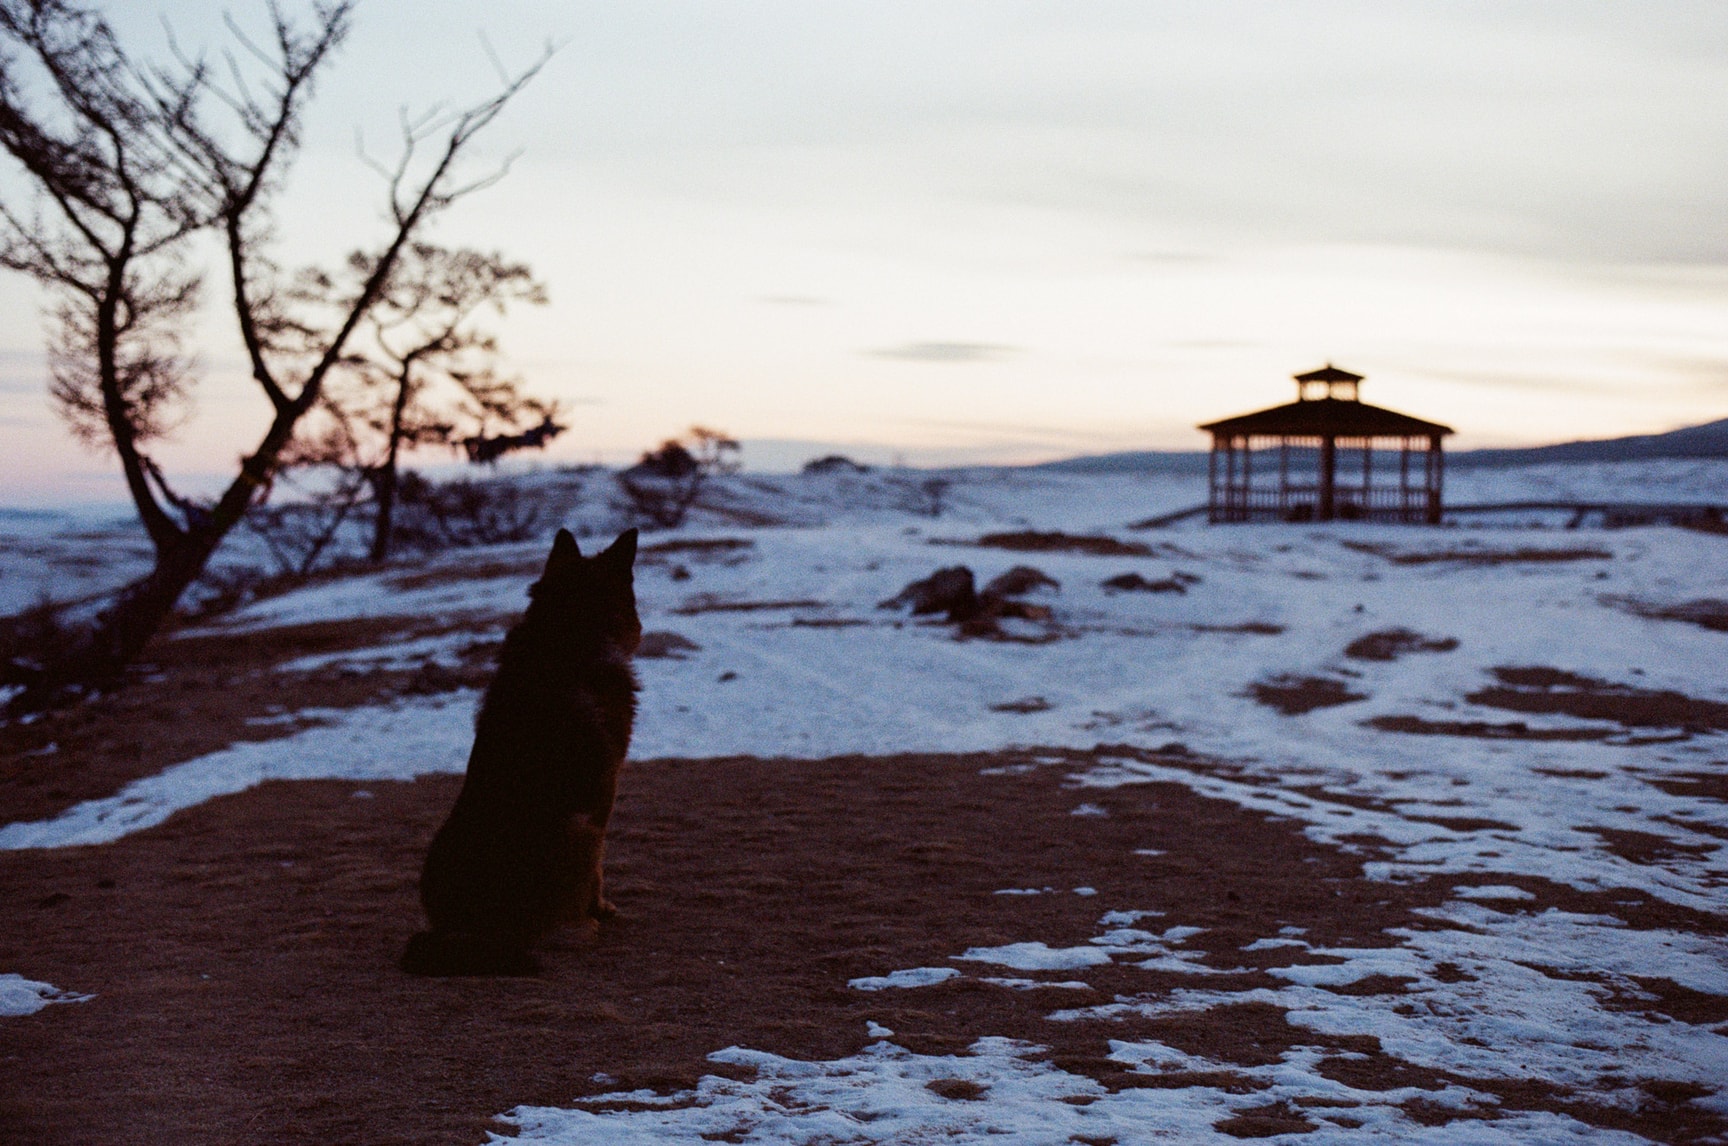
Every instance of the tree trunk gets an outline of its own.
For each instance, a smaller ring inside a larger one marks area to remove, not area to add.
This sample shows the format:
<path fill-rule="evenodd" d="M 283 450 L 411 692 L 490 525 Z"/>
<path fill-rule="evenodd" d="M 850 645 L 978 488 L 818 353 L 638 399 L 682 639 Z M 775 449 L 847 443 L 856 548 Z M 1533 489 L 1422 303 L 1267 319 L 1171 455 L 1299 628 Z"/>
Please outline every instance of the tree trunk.
<path fill-rule="evenodd" d="M 78 686 L 106 687 L 114 684 L 165 623 L 188 588 L 200 577 L 218 546 L 243 517 L 276 461 L 291 435 L 297 415 L 282 414 L 274 422 L 257 452 L 242 462 L 241 471 L 211 511 L 159 551 L 151 572 L 122 589 L 96 619 L 86 637 L 51 661 L 13 704 L 24 709 L 39 708 Z"/>
<path fill-rule="evenodd" d="M 131 661 L 138 656 L 167 619 L 186 590 L 201 574 L 221 537 L 203 529 L 189 534 L 162 554 L 148 575 L 126 587 L 100 616 L 76 680 L 101 684 L 115 679 Z"/>
<path fill-rule="evenodd" d="M 404 436 L 404 422 L 412 391 L 412 372 L 415 360 L 420 351 L 413 351 L 403 360 L 396 380 L 397 392 L 393 402 L 386 459 L 380 468 L 374 483 L 376 510 L 373 540 L 368 560 L 380 564 L 387 559 L 392 540 L 393 513 L 399 482 L 399 455 Z"/>
<path fill-rule="evenodd" d="M 395 452 L 393 448 L 389 459 L 377 472 L 372 483 L 375 507 L 375 516 L 373 536 L 368 558 L 371 563 L 381 563 L 388 559 L 393 533 L 393 512 L 399 483 Z"/>

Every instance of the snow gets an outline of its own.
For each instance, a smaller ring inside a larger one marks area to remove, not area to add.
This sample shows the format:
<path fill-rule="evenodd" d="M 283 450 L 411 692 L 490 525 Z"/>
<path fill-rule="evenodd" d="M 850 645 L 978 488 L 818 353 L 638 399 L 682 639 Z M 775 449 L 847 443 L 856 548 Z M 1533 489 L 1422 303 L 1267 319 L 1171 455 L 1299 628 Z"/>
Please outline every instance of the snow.
<path fill-rule="evenodd" d="M 1301 964 L 1271 970 L 1292 985 L 1276 990 L 1233 991 L 1180 990 L 1154 1002 L 1120 1003 L 1056 1012 L 1050 1017 L 1066 1021 L 1135 1013 L 1154 1015 L 1203 1011 L 1220 1004 L 1265 1003 L 1289 1010 L 1289 1022 L 1331 1035 L 1374 1035 L 1386 1052 L 1414 1065 L 1483 1078 L 1536 1078 L 1587 1089 L 1621 1104 L 1638 1104 L 1635 1076 L 1687 1080 L 1715 1088 L 1728 1073 L 1728 1038 L 1682 1021 L 1654 1023 L 1635 1011 L 1601 1005 L 1610 984 L 1638 989 L 1631 976 L 1659 977 L 1717 995 L 1728 994 L 1728 974 L 1720 941 L 1668 931 L 1632 931 L 1610 919 L 1550 910 L 1534 915 L 1506 915 L 1459 901 L 1429 914 L 1466 930 L 1396 930 L 1397 948 L 1315 949 L 1309 954 L 1342 959 L 1339 963 Z M 1332 991 L 1372 975 L 1402 976 L 1413 980 L 1405 993 L 1353 995 Z M 1287 1075 L 1312 1068 L 1288 1058 L 1277 1070 Z M 1467 978 L 1435 975 L 1440 963 L 1462 970 Z M 1728 1108 L 1728 1101 L 1720 1094 L 1702 1101 L 1720 1111 Z M 1315 1074 L 1309 1082 L 1317 1093 L 1326 1080 Z M 1559 977 L 1541 970 L 1546 966 L 1577 977 Z M 1517 1061 L 1508 1061 L 1508 1047 L 1517 1047 Z"/>
<path fill-rule="evenodd" d="M 875 991 L 894 988 L 911 988 L 933 985 L 958 976 L 959 972 L 955 968 L 939 967 L 922 967 L 895 971 L 885 976 L 866 977 L 853 979 L 847 983 L 850 988 L 863 991 Z"/>
<path fill-rule="evenodd" d="M 1451 505 L 1522 501 L 1653 502 L 1720 505 L 1728 501 L 1724 462 L 1714 459 L 1661 459 L 1632 463 L 1547 464 L 1509 468 L 1449 466 L 1446 476 L 1446 498 Z"/>
<path fill-rule="evenodd" d="M 277 671 L 311 673 L 334 669 L 353 669 L 377 671 L 416 669 L 430 663 L 451 669 L 462 663 L 463 655 L 480 644 L 471 633 L 459 632 L 439 636 L 396 641 L 388 646 L 314 654 L 284 662 L 277 666 Z"/>
<path fill-rule="evenodd" d="M 956 957 L 961 960 L 981 962 L 1023 971 L 1068 970 L 1111 963 L 1109 952 L 1093 947 L 1073 947 L 1052 949 L 1040 941 L 1017 943 L 994 947 L 975 947 Z"/>
<path fill-rule="evenodd" d="M 1572 531 L 1499 525 L 1435 530 L 1352 524 L 1128 531 L 1125 523 L 1192 504 L 1199 492 L 1187 478 L 972 471 L 956 473 L 943 517 L 917 517 L 893 475 L 732 479 L 726 498 L 776 512 L 792 526 L 743 529 L 707 514 L 675 536 L 749 540 L 719 561 L 692 550 L 638 567 L 644 625 L 693 642 L 682 658 L 645 659 L 635 757 L 785 756 L 1124 745 L 1073 776 L 1076 816 L 1103 813 L 1085 791 L 1168 782 L 1295 822 L 1313 841 L 1348 851 L 1365 835 L 1387 842 L 1364 871 L 1379 881 L 1445 880 L 1451 894 L 1425 928 L 1388 932 L 1388 948 L 1312 949 L 1292 927 L 1245 945 L 1246 952 L 1285 946 L 1300 960 L 1272 972 L 1281 986 L 1230 991 L 1231 969 L 1206 966 L 1186 944 L 1198 930 L 1145 904 L 1099 901 L 1099 933 L 1082 946 L 1050 947 L 1038 938 L 953 952 L 950 966 L 893 969 L 849 983 L 854 990 L 915 989 L 966 974 L 1009 989 L 1051 992 L 1052 1019 L 1075 1021 L 1133 1009 L 1166 1014 L 1258 1000 L 1289 1010 L 1292 1022 L 1326 1034 L 1370 1034 L 1408 1063 L 1474 1077 L 1554 1079 L 1630 1107 L 1638 1077 L 1720 1083 L 1728 1074 L 1728 1037 L 1699 1024 L 1651 1021 L 1627 1005 L 1651 978 L 1728 996 L 1728 947 L 1717 939 L 1536 906 L 1521 880 L 1627 893 L 1720 916 L 1728 883 L 1728 806 L 1685 793 L 1688 776 L 1722 773 L 1722 734 L 1699 728 L 1625 728 L 1602 720 L 1504 711 L 1470 699 L 1500 666 L 1545 666 L 1624 685 L 1728 703 L 1722 632 L 1635 615 L 1624 605 L 1728 598 L 1723 538 L 1666 528 Z M 1265 1086 L 1249 1097 L 1208 1086 L 1108 1091 L 1034 1059 L 1030 1046 L 984 1038 L 969 1056 L 916 1056 L 873 1023 L 871 1047 L 850 1059 L 806 1064 L 734 1047 L 714 1059 L 758 1067 L 753 1083 L 710 1077 L 685 1095 L 631 1095 L 511 1112 L 525 1142 L 694 1142 L 726 1133 L 765 1143 L 1107 1139 L 1205 1141 L 1234 1109 L 1304 1096 L 1348 1101 L 1353 1130 L 1321 1118 L 1306 1141 L 1629 1142 L 1639 1139 L 1545 1114 L 1417 1128 L 1397 1107 L 1417 1091 L 1356 1091 L 1319 1073 L 1314 1047 L 1252 1069 L 1191 1059 L 1159 1043 L 1118 1044 L 1116 1056 L 1135 1070 L 1236 1071 Z M 103 844 L 161 823 L 177 810 L 272 779 L 390 780 L 463 769 L 476 694 L 458 692 L 372 708 L 292 714 L 310 727 L 192 759 L 45 821 L 0 827 L 0 848 Z M 284 671 L 451 662 L 477 640 L 460 622 L 495 628 L 519 608 L 542 545 L 446 555 L 430 566 L 331 581 L 255 604 L 206 628 L 242 632 L 315 620 L 391 617 L 434 623 L 442 634 L 291 662 Z M 1582 498 L 1728 502 L 1728 462 L 1460 470 L 1448 478 L 1457 502 Z M 952 626 L 876 607 L 911 581 L 951 564 L 968 564 L 981 582 L 1022 563 L 1057 578 L 1051 623 L 1019 622 L 1008 640 L 957 640 Z M 1158 997 L 1056 1011 L 1073 979 L 1004 978 L 986 969 L 1057 973 L 1114 963 L 1185 974 L 1192 986 Z M 1005 551 L 966 544 L 985 532 L 1019 529 L 1100 532 L 1150 548 L 1144 557 Z M 1252 700 L 1249 687 L 1277 676 L 1334 680 L 1364 698 L 1292 717 Z M 1398 734 L 1366 723 L 1384 715 L 1590 734 L 1598 739 L 1526 740 Z M 1394 627 L 1459 643 L 1378 662 L 1344 655 L 1352 640 Z M 1100 582 L 1127 571 L 1157 582 L 1179 571 L 1199 578 L 1182 593 L 1108 592 Z M 1631 831 L 1667 844 L 1641 863 L 1616 852 L 1609 838 Z M 958 1078 L 984 1088 L 977 1099 L 944 1098 L 924 1084 Z M 1445 1105 L 1496 1101 L 1458 1086 L 1419 1094 Z M 1372 975 L 1403 981 L 1401 992 L 1339 993 Z M 1493 555 L 1545 549 L 1566 560 L 1496 560 Z M 3 997 L 42 986 L 9 976 Z M 1052 888 L 1004 887 L 998 895 L 1055 894 Z"/>
<path fill-rule="evenodd" d="M 1523 889 L 1507 885 L 1496 885 L 1474 886 L 1457 885 L 1452 889 L 1454 894 L 1463 898 L 1485 900 L 1527 900 L 1535 898 L 1533 894 Z"/>
<path fill-rule="evenodd" d="M 85 1002 L 95 996 L 62 990 L 46 983 L 30 980 L 16 973 L 0 973 L 0 1017 L 32 1014 L 51 1004 Z"/>
<path fill-rule="evenodd" d="M 1038 1048 L 1006 1039 L 984 1038 L 962 1055 L 920 1055 L 880 1040 L 857 1055 L 826 1063 L 802 1062 L 734 1046 L 710 1055 L 711 1061 L 756 1069 L 753 1082 L 707 1075 L 696 1089 L 666 1096 L 626 1093 L 590 1097 L 571 1109 L 520 1106 L 503 1116 L 516 1127 L 516 1136 L 491 1140 L 564 1146 L 602 1142 L 624 1146 L 737 1141 L 771 1144 L 942 1142 L 954 1146 L 1011 1142 L 1019 1146 L 1064 1146 L 1078 1139 L 1123 1142 L 1236 1142 L 1213 1125 L 1240 1109 L 1301 1097 L 1323 1097 L 1347 1106 L 1322 1112 L 1349 1115 L 1350 1126 L 1323 1121 L 1302 1143 L 1441 1141 L 1469 1145 L 1585 1142 L 1603 1146 L 1644 1142 L 1633 1135 L 1592 1129 L 1557 1115 L 1513 1113 L 1492 1122 L 1460 1121 L 1440 1129 L 1416 1127 L 1395 1106 L 1415 1096 L 1451 1105 L 1492 1099 L 1456 1086 L 1437 1091 L 1359 1091 L 1314 1075 L 1305 1068 L 1316 1055 L 1298 1049 L 1284 1063 L 1241 1071 L 1267 1086 L 1248 1097 L 1209 1087 L 1125 1089 L 1113 1094 L 1097 1083 L 1029 1058 Z M 1158 1045 L 1117 1044 L 1113 1058 L 1145 1072 L 1216 1069 L 1216 1065 Z M 584 1109 L 622 1101 L 643 1107 L 627 1112 Z M 976 1099 L 943 1097 L 941 1091 L 978 1094 Z"/>
<path fill-rule="evenodd" d="M 238 743 L 131 783 L 112 797 L 82 802 L 50 820 L 14 823 L 0 829 L 0 850 L 103 844 L 161 823 L 175 812 L 217 797 L 237 793 L 269 780 L 343 779 L 362 780 L 410 779 L 421 774 L 463 772 L 472 728 L 474 693 L 457 693 L 402 702 L 386 707 L 300 714 L 321 723 L 282 740 Z"/>
<path fill-rule="evenodd" d="M 4 553 L 4 576 L 0 576 L 0 614 L 16 614 L 50 597 L 57 602 L 77 600 L 105 591 L 147 571 L 153 550 L 141 527 L 122 507 L 84 508 L 65 511 L 0 508 L 0 553 Z"/>

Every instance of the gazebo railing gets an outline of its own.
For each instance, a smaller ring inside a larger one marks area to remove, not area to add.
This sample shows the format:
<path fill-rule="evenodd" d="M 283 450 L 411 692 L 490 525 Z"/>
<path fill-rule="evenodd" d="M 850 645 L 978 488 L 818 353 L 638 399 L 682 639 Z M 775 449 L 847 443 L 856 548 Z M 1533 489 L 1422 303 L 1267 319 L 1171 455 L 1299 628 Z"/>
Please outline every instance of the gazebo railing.
<path fill-rule="evenodd" d="M 1317 516 L 1320 497 L 1319 487 L 1314 485 L 1260 489 L 1218 486 L 1213 490 L 1211 520 L 1221 522 L 1313 520 Z M 1333 513 L 1340 520 L 1424 521 L 1429 516 L 1431 493 L 1424 487 L 1335 488 L 1333 494 Z"/>

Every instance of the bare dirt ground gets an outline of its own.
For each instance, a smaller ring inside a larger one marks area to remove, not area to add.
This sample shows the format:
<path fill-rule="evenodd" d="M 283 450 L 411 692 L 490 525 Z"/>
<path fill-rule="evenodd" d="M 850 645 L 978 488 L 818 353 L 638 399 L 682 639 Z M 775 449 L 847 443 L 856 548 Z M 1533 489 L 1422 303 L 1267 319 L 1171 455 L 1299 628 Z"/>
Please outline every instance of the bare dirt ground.
<path fill-rule="evenodd" d="M 276 668 L 299 657 L 359 649 L 452 631 L 452 625 L 389 618 L 294 625 L 251 632 L 189 636 L 156 641 L 126 687 L 114 695 L 51 712 L 36 720 L 0 724 L 0 822 L 44 818 L 82 800 L 109 796 L 129 782 L 238 741 L 271 739 L 287 735 L 306 723 L 295 715 L 311 708 L 340 709 L 383 701 L 398 695 L 484 684 L 492 671 L 487 657 L 477 656 L 461 670 L 280 673 Z M 495 632 L 475 634 L 479 652 L 502 637 L 502 625 Z M 471 631 L 472 620 L 453 627 Z"/>
<path fill-rule="evenodd" d="M 1319 708 L 1330 707 L 1367 699 L 1367 694 L 1351 691 L 1345 682 L 1333 678 L 1281 675 L 1251 685 L 1247 693 L 1260 703 L 1273 708 L 1285 715 L 1300 715 Z"/>
<path fill-rule="evenodd" d="M 420 918 L 414 883 L 425 846 L 456 795 L 456 776 L 402 783 L 276 782 L 202 805 L 106 846 L 0 853 L 0 966 L 95 998 L 0 1021 L 0 1140 L 39 1143 L 475 1143 L 511 1128 L 495 1116 L 520 1104 L 566 1105 L 581 1094 L 690 1087 L 700 1075 L 737 1072 L 705 1057 L 731 1044 L 816 1060 L 858 1053 L 873 1019 L 914 1052 L 960 1053 L 982 1035 L 1040 1043 L 1054 1065 L 1116 1087 L 1262 1087 L 1233 1068 L 1271 1063 L 1294 1045 L 1323 1047 L 1327 1075 L 1362 1089 L 1473 1087 L 1499 1104 L 1466 1110 L 1412 1098 L 1403 1107 L 1420 1124 L 1538 1109 L 1668 1142 L 1721 1140 L 1728 1124 L 1689 1102 L 1701 1089 L 1675 1080 L 1641 1080 L 1647 1100 L 1634 1112 L 1549 1083 L 1459 1078 L 1396 1059 L 1371 1036 L 1323 1036 L 1262 1001 L 1158 1018 L 1050 1022 L 1053 1009 L 1167 995 L 1190 978 L 1122 963 L 1086 969 L 1089 990 L 1019 991 L 968 976 L 913 991 L 856 992 L 847 980 L 946 962 L 968 948 L 1034 940 L 1065 947 L 1097 934 L 1101 904 L 1136 904 L 1207 930 L 1188 943 L 1210 967 L 1255 969 L 1227 979 L 1230 991 L 1279 985 L 1266 970 L 1312 954 L 1240 948 L 1293 925 L 1316 947 L 1387 945 L 1386 929 L 1438 926 L 1417 911 L 1447 899 L 1448 881 L 1394 885 L 1362 877 L 1381 841 L 1358 837 L 1352 855 L 1308 841 L 1296 824 L 1163 783 L 1078 792 L 1068 777 L 1104 756 L 1150 756 L 1133 748 L 798 760 L 635 761 L 627 769 L 610 843 L 609 888 L 622 917 L 556 938 L 538 978 L 432 981 L 401 975 L 394 962 Z M 286 674 L 269 670 L 291 659 L 433 630 L 373 631 L 347 623 L 164 642 L 150 671 L 124 693 L 0 730 L 0 822 L 40 818 L 238 738 L 284 735 L 305 706 L 341 707 L 484 681 L 484 665 L 436 677 L 406 672 Z M 1491 907 L 1508 911 L 1566 910 L 1617 917 L 1628 926 L 1722 934 L 1728 923 L 1620 889 L 1591 894 L 1540 880 L 1506 877 L 1534 898 Z M 1354 1123 L 1348 1106 L 1265 1103 L 1236 1112 L 1218 1128 L 1246 1138 Z M 1657 1020 L 1728 1023 L 1725 1000 L 1650 978 L 1622 1003 Z M 1222 1065 L 1206 1073 L 1135 1074 L 1107 1057 L 1110 1039 L 1154 1039 Z M 1498 687 L 1530 693 L 1569 712 L 1578 681 L 1516 678 Z M 1162 763 L 1225 776 L 1231 767 L 1169 747 Z M 1403 995 L 1408 980 L 1370 975 L 1340 992 Z M 1099 894 L 996 895 L 1003 888 L 1082 886 Z M 1648 854 L 1654 840 L 1624 837 L 1605 841 L 1629 858 Z M 1082 801 L 1108 814 L 1072 815 Z"/>

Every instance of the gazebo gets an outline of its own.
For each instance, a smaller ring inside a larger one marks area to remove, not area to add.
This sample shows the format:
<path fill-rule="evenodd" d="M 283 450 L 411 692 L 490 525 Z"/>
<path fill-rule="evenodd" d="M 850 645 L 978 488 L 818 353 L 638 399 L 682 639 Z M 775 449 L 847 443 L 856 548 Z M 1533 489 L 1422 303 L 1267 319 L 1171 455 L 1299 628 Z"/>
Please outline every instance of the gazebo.
<path fill-rule="evenodd" d="M 1361 402 L 1358 388 L 1364 377 L 1328 364 L 1323 368 L 1294 376 L 1298 388 L 1297 401 L 1199 426 L 1213 436 L 1209 473 L 1208 519 L 1212 522 L 1365 520 L 1439 524 L 1442 510 L 1443 437 L 1455 432 L 1449 427 Z M 1377 443 L 1381 469 L 1375 468 Z"/>

